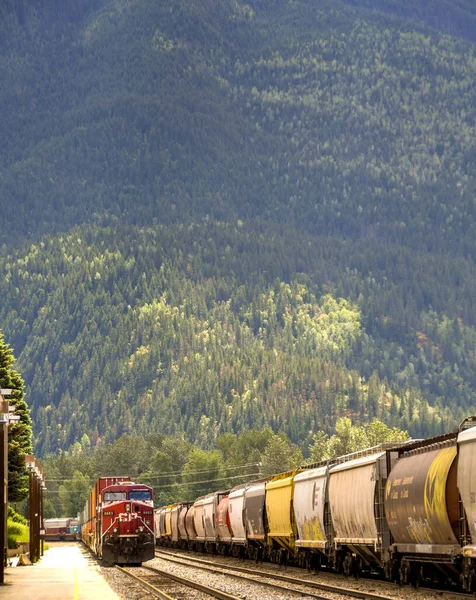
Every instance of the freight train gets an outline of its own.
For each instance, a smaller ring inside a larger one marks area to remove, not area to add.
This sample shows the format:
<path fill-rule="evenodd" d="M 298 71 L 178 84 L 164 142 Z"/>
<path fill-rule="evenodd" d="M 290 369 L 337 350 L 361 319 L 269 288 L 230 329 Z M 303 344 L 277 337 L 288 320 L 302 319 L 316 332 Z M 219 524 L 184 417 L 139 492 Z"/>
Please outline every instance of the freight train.
<path fill-rule="evenodd" d="M 148 486 L 131 482 L 128 477 L 100 477 L 96 482 L 80 515 L 79 522 L 82 540 L 104 563 L 138 565 L 153 558 L 155 548 L 153 490 Z"/>
<path fill-rule="evenodd" d="M 71 518 L 60 518 L 44 519 L 44 524 L 45 534 L 44 539 L 47 541 L 74 541 L 79 538 L 79 528 L 78 519 L 69 517 Z"/>
<path fill-rule="evenodd" d="M 369 449 L 238 486 L 230 490 L 217 491 L 190 502 L 179 503 L 157 509 L 154 516 L 157 544 L 266 560 L 283 563 L 289 561 L 311 569 L 327 568 L 357 577 L 362 572 L 378 572 L 389 580 L 416 585 L 424 580 L 442 584 L 450 582 L 470 592 L 476 591 L 476 416 L 464 420 L 456 431 L 430 439 L 380 445 Z"/>

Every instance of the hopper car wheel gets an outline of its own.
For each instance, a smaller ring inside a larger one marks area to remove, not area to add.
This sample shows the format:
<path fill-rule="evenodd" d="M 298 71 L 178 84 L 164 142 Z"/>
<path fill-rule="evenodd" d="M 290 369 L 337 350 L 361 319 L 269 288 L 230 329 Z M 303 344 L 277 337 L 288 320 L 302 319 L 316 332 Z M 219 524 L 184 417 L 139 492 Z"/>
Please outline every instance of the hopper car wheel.
<path fill-rule="evenodd" d="M 320 554 L 313 554 L 315 555 L 311 555 L 311 568 L 313 572 L 319 572 L 321 569 L 321 565 L 322 563 Z"/>
<path fill-rule="evenodd" d="M 385 579 L 389 581 L 393 581 L 392 577 L 393 569 L 393 562 L 394 561 L 390 560 L 384 563 L 384 569 Z"/>
<path fill-rule="evenodd" d="M 414 587 L 418 589 L 420 585 L 421 579 L 421 567 L 419 563 L 416 563 L 412 562 L 410 566 L 410 584 Z"/>
<path fill-rule="evenodd" d="M 253 549 L 253 553 L 254 559 L 256 564 L 264 562 L 263 561 L 264 549 L 260 546 L 257 547 Z M 270 556 L 271 563 L 272 562 L 274 562 L 272 558 L 272 556 Z"/>
<path fill-rule="evenodd" d="M 390 559 L 385 565 L 385 573 L 386 579 L 394 583 L 399 584 L 403 583 L 401 572 L 401 564 L 399 559 Z"/>
<path fill-rule="evenodd" d="M 462 579 L 462 585 L 464 590 L 470 593 L 476 593 L 476 569 L 472 564 L 470 558 L 469 560 L 465 561 L 463 568 Z"/>
<path fill-rule="evenodd" d="M 305 564 L 301 565 L 306 568 L 306 570 L 310 572 L 312 568 L 312 558 L 311 553 L 307 552 L 304 557 L 303 563 Z"/>
<path fill-rule="evenodd" d="M 335 568 L 336 572 L 340 574 L 344 574 L 344 558 L 343 554 L 340 552 L 336 554 L 335 561 Z"/>
<path fill-rule="evenodd" d="M 344 576 L 347 577 L 352 574 L 352 557 L 350 553 L 346 553 L 342 563 L 342 568 Z"/>
<path fill-rule="evenodd" d="M 355 579 L 359 579 L 361 574 L 362 568 L 362 562 L 360 557 L 355 555 L 352 555 L 351 567 L 351 571 L 352 575 Z"/>
<path fill-rule="evenodd" d="M 307 553 L 305 559 L 305 567 L 309 572 L 313 572 L 314 573 L 320 571 L 320 556 L 316 554 L 312 553 Z"/>
<path fill-rule="evenodd" d="M 399 568 L 399 579 L 401 584 L 408 584 L 409 582 L 409 564 L 404 560 L 403 559 L 400 563 Z"/>

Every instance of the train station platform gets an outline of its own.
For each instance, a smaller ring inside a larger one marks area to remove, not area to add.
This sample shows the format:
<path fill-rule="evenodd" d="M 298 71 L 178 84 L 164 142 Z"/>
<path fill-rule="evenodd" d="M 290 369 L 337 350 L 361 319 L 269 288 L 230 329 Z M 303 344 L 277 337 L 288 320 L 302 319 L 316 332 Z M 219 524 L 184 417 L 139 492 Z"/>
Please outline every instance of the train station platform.
<path fill-rule="evenodd" d="M 7 567 L 5 571 L 5 585 L 0 586 L 0 600 L 119 600 L 119 596 L 112 590 L 101 574 L 96 561 L 84 547 L 79 543 L 48 542 L 49 547 L 39 562 L 30 566 Z"/>

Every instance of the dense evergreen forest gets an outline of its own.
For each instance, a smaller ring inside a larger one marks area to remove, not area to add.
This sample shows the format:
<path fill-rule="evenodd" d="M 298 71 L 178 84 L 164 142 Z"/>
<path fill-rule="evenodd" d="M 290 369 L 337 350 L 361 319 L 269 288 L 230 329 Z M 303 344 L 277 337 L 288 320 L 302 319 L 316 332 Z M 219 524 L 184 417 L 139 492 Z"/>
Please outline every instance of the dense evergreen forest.
<path fill-rule="evenodd" d="M 390 425 L 408 429 L 412 435 L 427 435 L 447 430 L 475 408 L 476 334 L 471 306 L 476 278 L 467 260 L 427 256 L 421 257 L 396 246 L 378 254 L 365 242 L 345 242 L 335 238 L 308 236 L 278 226 L 213 223 L 144 227 L 84 227 L 66 235 L 47 237 L 0 260 L 5 277 L 0 283 L 0 296 L 10 299 L 0 307 L 0 318 L 19 354 L 19 365 L 30 390 L 29 400 L 34 415 L 37 451 L 46 452 L 67 448 L 87 432 L 93 445 L 109 442 L 124 433 L 184 435 L 208 449 L 220 433 L 270 425 L 275 431 L 281 429 L 304 448 L 317 429 L 331 430 L 337 416 L 352 415 L 359 421 L 378 417 Z"/>
<path fill-rule="evenodd" d="M 419 436 L 446 431 L 476 408 L 475 211 L 476 177 L 476 11 L 468 0 L 327 0 L 261 1 L 215 0 L 8 0 L 0 5 L 0 98 L 3 125 L 0 146 L 0 326 L 17 355 L 33 417 L 35 452 L 43 454 L 69 449 L 86 435 L 92 447 L 112 442 L 124 434 L 177 436 L 204 449 L 213 449 L 221 435 L 256 428 L 282 432 L 305 453 L 317 431 L 333 432 L 338 417 L 349 416 L 359 425 L 375 418 Z"/>

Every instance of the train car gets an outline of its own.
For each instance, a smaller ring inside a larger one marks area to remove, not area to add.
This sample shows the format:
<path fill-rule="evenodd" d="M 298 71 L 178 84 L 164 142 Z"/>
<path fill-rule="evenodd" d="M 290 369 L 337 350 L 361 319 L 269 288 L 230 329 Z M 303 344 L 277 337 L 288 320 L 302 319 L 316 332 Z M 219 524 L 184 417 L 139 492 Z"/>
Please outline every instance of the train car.
<path fill-rule="evenodd" d="M 76 532 L 69 531 L 72 518 L 53 518 L 44 520 L 45 535 L 44 539 L 47 541 L 74 541 L 76 538 Z"/>
<path fill-rule="evenodd" d="M 68 535 L 72 537 L 70 538 L 74 541 L 81 538 L 80 537 L 80 532 L 79 519 L 77 518 L 72 518 L 70 521 L 68 528 Z"/>
<path fill-rule="evenodd" d="M 180 546 L 181 536 L 179 526 L 179 518 L 182 507 L 182 503 L 178 503 L 172 507 L 171 514 L 171 536 L 172 546 L 177 548 Z"/>
<path fill-rule="evenodd" d="M 76 517 L 69 522 L 68 533 L 74 534 L 75 536 L 79 536 L 80 532 L 79 523 L 79 519 Z"/>
<path fill-rule="evenodd" d="M 160 507 L 154 511 L 154 526 L 156 538 L 156 544 L 161 546 L 165 539 L 165 511 L 166 507 Z"/>
<path fill-rule="evenodd" d="M 248 544 L 247 552 L 249 557 L 256 560 L 263 558 L 267 547 L 266 522 L 266 481 L 259 481 L 251 484 L 245 488 L 244 511 L 244 520 L 246 531 L 247 544 Z"/>
<path fill-rule="evenodd" d="M 461 587 L 469 592 L 476 592 L 476 417 L 469 417 L 454 432 L 424 440 L 384 444 L 258 481 L 249 482 L 228 492 L 213 492 L 177 509 L 178 537 L 189 548 L 199 550 L 230 548 L 241 555 L 256 559 L 264 558 L 282 563 L 290 559 L 300 565 L 315 568 L 321 566 L 357 576 L 362 572 L 371 572 L 395 581 L 416 585 L 422 580 Z"/>
<path fill-rule="evenodd" d="M 389 567 L 390 576 L 403 582 L 416 585 L 423 579 L 438 581 L 459 580 L 461 575 L 462 549 L 465 544 L 464 532 L 469 525 L 463 510 L 471 511 L 470 480 L 476 476 L 471 454 L 476 448 L 473 439 L 474 432 L 470 429 L 464 432 L 464 423 L 461 431 L 409 444 L 400 450 L 398 461 L 391 471 L 386 487 L 385 510 L 388 523 L 392 535 L 391 556 Z M 460 441 L 460 451 L 462 462 L 458 475 L 458 437 Z M 460 506 L 460 492 L 464 502 Z"/>
<path fill-rule="evenodd" d="M 206 538 L 205 529 L 203 516 L 204 514 L 204 505 L 205 495 L 197 499 L 194 504 L 193 519 L 194 528 L 196 533 L 194 544 L 197 549 L 204 550 Z"/>
<path fill-rule="evenodd" d="M 231 546 L 233 534 L 231 527 L 230 515 L 229 512 L 230 504 L 229 495 L 223 496 L 216 509 L 216 515 L 215 519 L 219 548 L 220 551 L 227 553 L 231 550 Z"/>
<path fill-rule="evenodd" d="M 99 524 L 98 515 L 99 517 L 102 501 L 102 494 L 104 489 L 112 484 L 130 481 L 130 477 L 125 476 L 121 477 L 100 477 L 95 483 L 87 499 L 82 516 L 83 520 L 80 524 L 82 541 L 98 555 L 100 542 Z"/>
<path fill-rule="evenodd" d="M 185 516 L 185 526 L 187 534 L 188 543 L 187 546 L 191 549 L 195 549 L 195 543 L 197 535 L 194 522 L 195 520 L 195 508 L 194 504 L 191 504 L 188 509 Z"/>
<path fill-rule="evenodd" d="M 457 440 L 458 450 L 457 483 L 465 517 L 461 522 L 460 532 L 462 549 L 461 582 L 464 590 L 472 593 L 476 592 L 476 478 L 476 427 L 472 427 L 459 433 Z"/>
<path fill-rule="evenodd" d="M 290 556 L 294 556 L 296 552 L 296 536 L 297 532 L 296 523 L 293 507 L 294 477 L 297 471 L 293 471 L 275 476 L 266 485 L 266 511 L 268 527 L 267 533 L 268 551 L 270 558 L 273 562 L 286 562 Z"/>
<path fill-rule="evenodd" d="M 154 511 L 154 523 L 155 539 L 155 543 L 160 546 L 160 528 L 159 530 L 160 511 L 164 509 L 161 506 L 160 508 L 156 508 Z"/>
<path fill-rule="evenodd" d="M 350 460 L 345 457 L 338 460 L 336 465 L 330 468 L 328 482 L 330 512 L 334 534 L 331 552 L 331 559 L 335 564 L 337 569 L 347 574 L 357 575 L 363 570 L 383 570 L 389 559 L 388 549 L 391 543 L 390 532 L 385 516 L 385 490 L 390 469 L 397 459 L 398 454 L 393 445 L 388 449 L 382 444 L 377 451 L 373 448 L 357 453 L 357 457 Z M 358 490 L 358 493 L 349 493 L 349 490 Z"/>
<path fill-rule="evenodd" d="M 168 546 L 172 546 L 172 511 L 176 505 L 172 504 L 173 505 L 168 505 L 165 509 L 165 524 L 164 543 Z"/>
<path fill-rule="evenodd" d="M 154 557 L 155 538 L 154 531 L 153 492 L 149 486 L 132 483 L 129 477 L 118 477 L 106 478 L 99 478 L 92 490 L 83 512 L 83 521 L 80 525 L 82 538 L 86 544 L 98 557 L 111 564 L 140 564 Z"/>
<path fill-rule="evenodd" d="M 216 508 L 216 504 L 215 493 L 211 493 L 204 498 L 203 503 L 203 522 L 205 534 L 205 542 L 209 544 L 215 543 L 216 539 L 216 534 L 214 520 L 214 516 Z"/>
<path fill-rule="evenodd" d="M 298 563 L 309 569 L 317 569 L 323 564 L 329 564 L 328 556 L 329 550 L 332 546 L 333 534 L 330 516 L 327 485 L 329 465 L 325 465 L 320 467 L 307 470 L 297 474 L 294 478 L 294 512 L 298 533 L 296 543 Z"/>
<path fill-rule="evenodd" d="M 214 552 L 218 549 L 219 541 L 219 533 L 216 520 L 217 515 L 216 515 L 218 506 L 225 497 L 228 497 L 229 490 L 221 490 L 208 495 L 204 500 L 203 505 L 203 519 L 205 531 L 205 539 L 207 550 L 210 550 Z"/>
<path fill-rule="evenodd" d="M 231 551 L 234 555 L 238 555 L 244 557 L 247 545 L 246 524 L 244 518 L 245 513 L 244 506 L 246 484 L 232 490 L 228 497 L 228 510 L 229 528 L 232 536 L 231 541 Z"/>
<path fill-rule="evenodd" d="M 187 548 L 188 543 L 191 538 L 188 532 L 186 520 L 187 520 L 187 514 L 193 503 L 187 502 L 183 502 L 178 505 L 178 527 L 179 543 L 179 547 L 183 548 Z"/>

